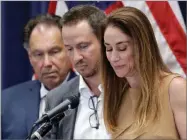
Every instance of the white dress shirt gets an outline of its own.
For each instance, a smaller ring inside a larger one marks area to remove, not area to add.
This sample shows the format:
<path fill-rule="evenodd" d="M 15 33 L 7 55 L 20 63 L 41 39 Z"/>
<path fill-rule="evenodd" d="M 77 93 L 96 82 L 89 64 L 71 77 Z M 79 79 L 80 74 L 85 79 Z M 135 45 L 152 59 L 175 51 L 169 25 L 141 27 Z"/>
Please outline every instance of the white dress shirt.
<path fill-rule="evenodd" d="M 40 95 L 41 99 L 40 102 L 39 114 L 39 118 L 41 118 L 41 117 L 45 112 L 45 105 L 46 107 L 45 100 L 46 96 L 49 91 L 47 90 L 43 84 L 42 82 L 40 90 Z"/>
<path fill-rule="evenodd" d="M 93 128 L 90 125 L 89 118 L 94 112 L 93 110 L 89 108 L 88 101 L 89 103 L 89 98 L 94 95 L 90 90 L 84 81 L 81 75 L 80 77 L 79 86 L 80 98 L 80 102 L 78 108 L 77 116 L 76 119 L 74 133 L 74 139 L 108 139 L 110 138 L 108 133 L 107 132 L 104 124 L 103 113 L 103 95 L 102 91 L 101 94 L 98 98 L 98 106 L 97 110 L 100 126 L 99 124 L 99 129 Z M 92 124 L 96 124 L 97 121 L 96 120 L 94 114 L 90 119 L 90 120 Z M 97 100 L 95 97 L 96 100 L 94 100 L 94 104 L 97 104 Z"/>
<path fill-rule="evenodd" d="M 43 83 L 41 83 L 40 94 L 41 100 L 40 100 L 39 115 L 39 119 L 45 112 L 45 106 L 46 108 L 45 100 L 46 96 L 49 91 L 49 90 L 46 89 Z M 68 78 L 69 78 L 70 74 L 69 72 L 68 75 L 67 75 L 65 80 L 64 80 L 62 84 L 66 83 Z"/>

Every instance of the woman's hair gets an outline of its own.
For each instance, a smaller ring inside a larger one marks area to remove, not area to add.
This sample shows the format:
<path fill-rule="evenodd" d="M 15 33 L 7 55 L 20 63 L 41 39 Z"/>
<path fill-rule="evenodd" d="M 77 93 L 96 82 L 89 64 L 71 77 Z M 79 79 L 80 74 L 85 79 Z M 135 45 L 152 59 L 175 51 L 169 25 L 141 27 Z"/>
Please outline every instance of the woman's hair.
<path fill-rule="evenodd" d="M 163 61 L 161 57 L 154 33 L 151 25 L 149 21 L 145 15 L 139 10 L 135 8 L 131 7 L 123 7 L 111 13 L 103 23 L 103 36 L 105 31 L 108 26 L 112 26 L 120 29 L 124 33 L 131 37 L 133 41 L 134 56 L 135 68 L 137 72 L 140 77 L 140 87 L 141 92 L 138 101 L 135 113 L 135 120 L 134 124 L 135 128 L 134 134 L 139 132 L 152 122 L 159 118 L 161 111 L 161 106 L 159 94 L 159 83 L 161 76 L 161 72 L 171 73 L 170 71 L 166 66 Z M 105 124 L 110 132 L 115 132 L 116 129 L 118 129 L 117 124 L 117 120 L 119 115 L 120 107 L 122 103 L 123 96 L 130 86 L 125 78 L 121 78 L 117 77 L 106 56 L 106 49 L 104 46 L 104 40 L 103 38 L 102 51 L 102 63 L 101 67 L 102 71 L 102 82 L 104 90 L 104 116 Z"/>

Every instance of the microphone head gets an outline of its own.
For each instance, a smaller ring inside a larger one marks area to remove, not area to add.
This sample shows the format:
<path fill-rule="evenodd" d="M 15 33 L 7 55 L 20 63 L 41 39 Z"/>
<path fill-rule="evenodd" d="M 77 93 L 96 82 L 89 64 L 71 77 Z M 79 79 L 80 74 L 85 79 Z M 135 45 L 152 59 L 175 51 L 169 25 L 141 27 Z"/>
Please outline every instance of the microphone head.
<path fill-rule="evenodd" d="M 71 103 L 71 109 L 72 109 L 76 108 L 79 104 L 79 100 L 80 94 L 78 94 L 76 95 L 71 96 L 67 99 L 69 99 Z"/>

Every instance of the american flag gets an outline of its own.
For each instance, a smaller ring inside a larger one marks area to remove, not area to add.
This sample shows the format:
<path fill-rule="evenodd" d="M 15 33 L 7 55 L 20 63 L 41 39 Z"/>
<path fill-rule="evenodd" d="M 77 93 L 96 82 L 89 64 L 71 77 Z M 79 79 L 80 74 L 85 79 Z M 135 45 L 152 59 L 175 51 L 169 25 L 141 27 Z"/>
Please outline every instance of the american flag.
<path fill-rule="evenodd" d="M 182 15 L 178 1 L 129 1 L 125 0 L 123 1 L 50 1 L 49 6 L 48 12 L 51 13 L 57 14 L 57 15 L 61 16 L 72 7 L 77 5 L 84 4 L 90 4 L 96 6 L 101 9 L 107 14 L 116 9 L 125 6 L 129 6 L 134 7 L 140 10 L 146 14 L 151 23 L 154 30 L 161 54 L 164 61 L 173 73 L 174 72 L 181 74 L 184 77 L 186 77 L 186 28 L 183 16 Z"/>

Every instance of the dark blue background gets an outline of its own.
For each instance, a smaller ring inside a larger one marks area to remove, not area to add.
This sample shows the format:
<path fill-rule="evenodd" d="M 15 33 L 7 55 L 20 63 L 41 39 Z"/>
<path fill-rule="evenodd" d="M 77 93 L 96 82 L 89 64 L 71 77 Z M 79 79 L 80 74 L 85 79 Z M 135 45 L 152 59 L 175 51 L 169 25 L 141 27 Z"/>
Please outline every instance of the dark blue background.
<path fill-rule="evenodd" d="M 1 4 L 1 53 L 2 67 L 1 65 L 2 71 L 2 89 L 6 88 L 8 87 L 31 79 L 32 75 L 32 69 L 30 65 L 26 50 L 24 49 L 23 48 L 23 29 L 25 25 L 31 17 L 35 16 L 41 13 L 46 13 L 48 9 L 48 6 L 49 2 L 45 2 L 43 1 L 39 2 L 25 1 L 2 1 Z"/>

